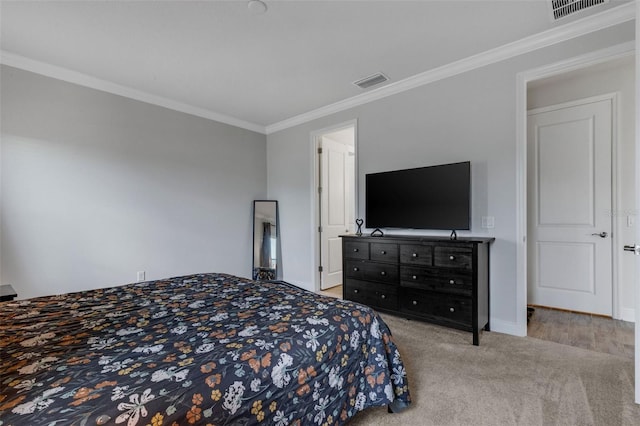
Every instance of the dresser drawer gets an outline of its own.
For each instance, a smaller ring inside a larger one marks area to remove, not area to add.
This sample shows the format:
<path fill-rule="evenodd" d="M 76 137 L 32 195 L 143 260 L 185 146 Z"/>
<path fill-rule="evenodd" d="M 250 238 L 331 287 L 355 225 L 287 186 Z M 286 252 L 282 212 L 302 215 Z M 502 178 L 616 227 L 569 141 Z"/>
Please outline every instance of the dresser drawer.
<path fill-rule="evenodd" d="M 407 264 L 411 264 L 427 266 L 432 266 L 432 259 L 433 247 L 414 244 L 409 245 L 407 244 L 401 244 L 400 247 L 400 263 Z"/>
<path fill-rule="evenodd" d="M 367 280 L 383 282 L 387 283 L 391 283 L 397 286 L 399 274 L 399 269 L 397 264 L 377 263 L 366 263 L 364 266 L 364 278 Z"/>
<path fill-rule="evenodd" d="M 344 252 L 343 254 L 345 258 L 358 259 L 369 260 L 369 243 L 365 242 L 353 241 L 344 241 Z"/>
<path fill-rule="evenodd" d="M 347 277 L 351 278 L 360 279 L 364 279 L 365 275 L 364 274 L 365 268 L 367 264 L 365 261 L 360 260 L 345 260 L 345 270 L 344 272 Z"/>
<path fill-rule="evenodd" d="M 395 264 L 381 263 L 353 260 L 346 260 L 345 263 L 346 270 L 344 272 L 348 278 L 361 279 L 375 281 L 397 285 L 398 279 L 398 266 Z"/>
<path fill-rule="evenodd" d="M 406 287 L 465 295 L 472 296 L 473 280 L 470 274 L 464 272 L 458 273 L 456 271 L 404 266 L 400 266 L 400 280 L 401 286 Z"/>
<path fill-rule="evenodd" d="M 436 246 L 434 250 L 434 266 L 444 267 L 466 269 L 472 269 L 472 258 L 473 252 L 471 248 L 465 247 L 457 247 L 453 246 L 449 247 L 443 246 Z"/>
<path fill-rule="evenodd" d="M 379 283 L 364 282 L 357 280 L 346 280 L 343 289 L 343 295 L 344 299 L 353 301 L 367 305 L 384 309 L 397 310 L 398 306 L 398 301 L 396 288 L 392 286 Z"/>
<path fill-rule="evenodd" d="M 383 261 L 397 263 L 398 259 L 398 247 L 396 244 L 374 243 L 370 243 L 370 259 L 377 261 Z"/>
<path fill-rule="evenodd" d="M 409 289 L 402 289 L 399 300 L 400 311 L 422 316 L 433 319 L 456 323 L 463 326 L 468 327 L 472 327 L 472 302 L 471 298 Z"/>

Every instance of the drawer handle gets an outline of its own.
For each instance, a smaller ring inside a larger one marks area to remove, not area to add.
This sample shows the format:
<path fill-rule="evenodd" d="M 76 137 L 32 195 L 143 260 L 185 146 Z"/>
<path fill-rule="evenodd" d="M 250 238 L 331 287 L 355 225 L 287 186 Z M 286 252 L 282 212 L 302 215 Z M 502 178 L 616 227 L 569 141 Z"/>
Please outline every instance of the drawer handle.
<path fill-rule="evenodd" d="M 386 295 L 384 294 L 382 294 L 381 297 L 381 299 L 386 299 Z"/>
<path fill-rule="evenodd" d="M 358 270 L 359 272 L 359 268 L 358 267 L 354 267 L 353 270 L 357 272 Z"/>
<path fill-rule="evenodd" d="M 450 255 L 449 258 L 449 260 L 455 260 L 455 256 L 454 255 Z"/>
<path fill-rule="evenodd" d="M 414 306 L 418 304 L 419 303 L 415 300 L 413 300 L 412 303 Z"/>
<path fill-rule="evenodd" d="M 386 276 L 386 272 L 385 271 L 381 271 L 380 275 L 381 273 L 381 276 Z"/>
<path fill-rule="evenodd" d="M 415 275 L 413 275 L 412 278 L 413 280 L 417 280 L 417 276 Z"/>
<path fill-rule="evenodd" d="M 384 250 L 382 250 L 381 253 L 382 255 L 386 255 L 388 253 Z"/>
<path fill-rule="evenodd" d="M 357 252 L 360 250 L 358 248 L 354 248 L 353 251 L 353 252 Z"/>
<path fill-rule="evenodd" d="M 449 308 L 450 312 L 453 312 L 451 313 L 455 312 L 455 309 L 453 307 L 451 307 Z"/>
<path fill-rule="evenodd" d="M 451 279 L 450 281 L 449 279 L 449 284 L 453 284 L 451 285 L 455 284 L 455 280 Z"/>
<path fill-rule="evenodd" d="M 359 290 L 358 289 L 354 289 L 353 291 L 355 294 L 359 293 Z"/>
<path fill-rule="evenodd" d="M 416 253 L 412 253 L 412 257 L 415 258 L 419 257 L 418 256 L 418 254 Z"/>

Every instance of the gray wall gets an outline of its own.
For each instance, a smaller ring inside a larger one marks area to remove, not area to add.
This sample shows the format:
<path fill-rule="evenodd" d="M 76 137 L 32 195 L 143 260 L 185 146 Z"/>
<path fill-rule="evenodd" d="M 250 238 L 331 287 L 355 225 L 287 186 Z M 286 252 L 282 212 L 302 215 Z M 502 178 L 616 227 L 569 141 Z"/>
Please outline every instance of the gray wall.
<path fill-rule="evenodd" d="M 8 67 L 1 67 L 1 192 L 0 227 L 1 282 L 12 284 L 22 298 L 116 285 L 135 281 L 137 271 L 146 271 L 146 279 L 153 279 L 198 272 L 225 272 L 245 276 L 251 275 L 252 231 L 252 200 L 266 197 L 266 137 L 260 134 Z"/>
<path fill-rule="evenodd" d="M 369 172 L 389 170 L 468 160 L 472 161 L 472 231 L 460 235 L 492 236 L 497 238 L 491 249 L 491 321 L 495 330 L 514 331 L 516 322 L 516 77 L 518 73 L 570 57 L 634 39 L 634 24 L 628 23 L 462 74 L 269 135 L 267 141 L 269 197 L 280 201 L 284 278 L 310 289 L 314 289 L 313 246 L 312 177 L 313 171 L 310 132 L 354 119 L 358 120 L 359 211 L 364 215 L 364 175 Z M 495 216 L 495 230 L 481 229 L 481 216 Z"/>

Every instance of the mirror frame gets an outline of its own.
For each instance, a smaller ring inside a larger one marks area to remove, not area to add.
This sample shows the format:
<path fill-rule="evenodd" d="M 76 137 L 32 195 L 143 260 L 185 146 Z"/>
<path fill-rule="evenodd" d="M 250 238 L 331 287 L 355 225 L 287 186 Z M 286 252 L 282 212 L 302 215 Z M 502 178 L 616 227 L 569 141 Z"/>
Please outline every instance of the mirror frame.
<path fill-rule="evenodd" d="M 252 246 L 253 256 L 252 268 L 251 272 L 253 280 L 262 281 L 269 281 L 279 279 L 281 273 L 280 268 L 280 231 L 278 201 L 276 200 L 253 200 L 253 242 Z M 262 254 L 259 250 L 263 245 L 263 231 L 257 228 L 257 220 L 263 216 L 257 216 L 257 209 L 258 203 L 271 203 L 274 209 L 275 231 L 275 246 L 270 245 L 269 250 L 270 256 L 270 260 L 276 260 L 273 266 L 269 265 L 265 266 L 261 260 Z"/>

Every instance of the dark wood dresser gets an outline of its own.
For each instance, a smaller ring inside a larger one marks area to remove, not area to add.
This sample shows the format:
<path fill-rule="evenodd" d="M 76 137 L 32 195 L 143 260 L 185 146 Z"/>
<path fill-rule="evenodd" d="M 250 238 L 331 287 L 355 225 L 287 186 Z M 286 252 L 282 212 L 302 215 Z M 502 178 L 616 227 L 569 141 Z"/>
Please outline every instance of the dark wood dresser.
<path fill-rule="evenodd" d="M 14 300 L 17 296 L 16 292 L 11 285 L 7 284 L 5 285 L 0 285 L 0 302 L 5 301 L 10 301 Z"/>
<path fill-rule="evenodd" d="M 454 241 L 446 237 L 406 236 L 388 236 L 378 237 L 347 235 L 342 237 L 343 259 L 343 295 L 345 299 L 365 304 L 384 312 L 394 313 L 407 318 L 416 319 L 472 332 L 474 345 L 479 345 L 479 334 L 482 327 L 489 332 L 489 246 L 494 238 L 462 238 Z"/>

